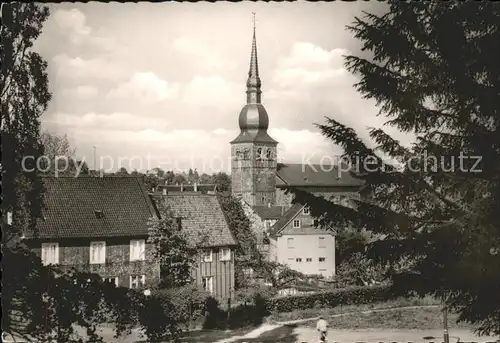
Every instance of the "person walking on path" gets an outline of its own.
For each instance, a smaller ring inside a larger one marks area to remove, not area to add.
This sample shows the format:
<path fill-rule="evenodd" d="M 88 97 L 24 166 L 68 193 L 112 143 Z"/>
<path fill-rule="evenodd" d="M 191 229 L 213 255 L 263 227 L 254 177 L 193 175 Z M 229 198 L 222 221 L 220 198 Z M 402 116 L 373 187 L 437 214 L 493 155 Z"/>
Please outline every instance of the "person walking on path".
<path fill-rule="evenodd" d="M 323 317 L 324 316 L 320 316 L 316 326 L 316 328 L 320 333 L 320 342 L 326 342 L 327 337 L 328 323 Z"/>

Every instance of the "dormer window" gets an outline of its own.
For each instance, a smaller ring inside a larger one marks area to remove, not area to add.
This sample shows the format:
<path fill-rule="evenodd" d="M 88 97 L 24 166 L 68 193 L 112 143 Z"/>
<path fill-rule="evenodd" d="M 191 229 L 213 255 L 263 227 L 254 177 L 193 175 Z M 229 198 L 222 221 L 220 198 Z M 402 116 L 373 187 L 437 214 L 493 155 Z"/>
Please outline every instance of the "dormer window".
<path fill-rule="evenodd" d="M 97 219 L 101 219 L 104 218 L 104 214 L 102 210 L 94 210 L 94 214 Z"/>
<path fill-rule="evenodd" d="M 309 207 L 304 207 L 303 209 L 303 213 L 304 215 L 308 215 L 310 214 L 310 210 Z"/>

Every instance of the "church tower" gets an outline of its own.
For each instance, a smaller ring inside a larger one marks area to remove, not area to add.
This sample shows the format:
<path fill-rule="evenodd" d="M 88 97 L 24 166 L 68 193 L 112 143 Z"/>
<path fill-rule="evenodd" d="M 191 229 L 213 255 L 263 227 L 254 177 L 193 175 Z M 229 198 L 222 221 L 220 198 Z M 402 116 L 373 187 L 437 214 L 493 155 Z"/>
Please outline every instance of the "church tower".
<path fill-rule="evenodd" d="M 231 142 L 231 164 L 232 194 L 240 197 L 252 206 L 275 205 L 275 181 L 277 166 L 277 142 L 268 135 L 269 118 L 266 110 L 261 103 L 261 81 L 259 76 L 255 27 L 255 16 L 253 22 L 253 37 L 249 71 L 247 80 L 246 103 L 239 115 L 240 134 Z"/>

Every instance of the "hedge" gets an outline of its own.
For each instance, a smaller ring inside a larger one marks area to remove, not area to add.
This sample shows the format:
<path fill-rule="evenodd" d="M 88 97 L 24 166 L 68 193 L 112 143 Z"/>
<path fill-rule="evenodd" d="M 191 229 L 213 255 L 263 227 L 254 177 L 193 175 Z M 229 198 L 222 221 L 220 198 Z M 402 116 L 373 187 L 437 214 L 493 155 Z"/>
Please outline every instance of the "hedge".
<path fill-rule="evenodd" d="M 332 308 L 337 306 L 341 306 L 357 304 L 362 304 L 387 301 L 396 297 L 391 290 L 391 285 L 376 285 L 372 286 L 356 286 L 328 291 L 324 291 L 316 293 L 279 297 L 269 300 L 268 309 L 273 312 L 290 312 L 296 310 L 300 310 L 312 308 Z"/>

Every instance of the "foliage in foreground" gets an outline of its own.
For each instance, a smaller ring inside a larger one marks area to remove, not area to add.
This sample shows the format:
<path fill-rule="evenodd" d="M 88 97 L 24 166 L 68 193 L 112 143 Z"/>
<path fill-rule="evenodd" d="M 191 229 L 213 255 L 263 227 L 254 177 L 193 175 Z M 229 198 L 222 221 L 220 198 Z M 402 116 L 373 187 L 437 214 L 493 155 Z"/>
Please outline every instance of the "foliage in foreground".
<path fill-rule="evenodd" d="M 346 60 L 348 69 L 360 77 L 357 88 L 363 96 L 376 101 L 389 126 L 416 136 L 415 143 L 409 147 L 403 146 L 379 128 L 370 129 L 370 136 L 377 146 L 373 148 L 364 143 L 352 129 L 331 118 L 318 127 L 324 135 L 343 148 L 345 160 L 351 162 L 352 172 L 365 181 L 364 189 L 369 199 L 356 200 L 354 208 L 348 208 L 298 190 L 293 190 L 298 201 L 309 205 L 313 214 L 334 227 L 363 228 L 378 235 L 380 239 L 370 243 L 362 250 L 368 258 L 393 265 L 407 258 L 406 268 L 392 271 L 392 279 L 402 294 L 415 292 L 443 297 L 450 308 L 458 313 L 460 320 L 478 324 L 478 333 L 500 333 L 500 216 L 500 106 L 500 4 L 491 2 L 413 3 L 390 1 L 389 11 L 382 15 L 367 14 L 363 19 L 357 18 L 349 29 L 362 44 L 362 48 L 373 53 L 372 61 L 351 55 Z"/>

